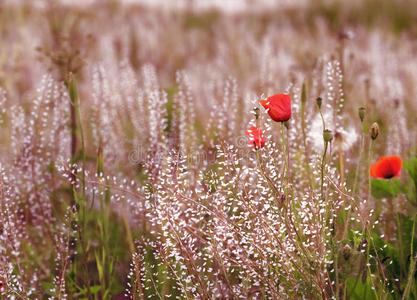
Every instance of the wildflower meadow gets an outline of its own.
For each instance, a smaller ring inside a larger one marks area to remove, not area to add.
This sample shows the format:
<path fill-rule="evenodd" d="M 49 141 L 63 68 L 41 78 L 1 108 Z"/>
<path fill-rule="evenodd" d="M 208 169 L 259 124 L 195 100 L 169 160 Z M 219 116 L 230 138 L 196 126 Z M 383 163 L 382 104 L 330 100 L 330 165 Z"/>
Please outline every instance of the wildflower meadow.
<path fill-rule="evenodd" d="M 338 299 L 417 299 L 417 151 L 417 2 L 412 0 L 240 0 L 157 0 L 48 1 L 0 0 L 0 299 Z"/>

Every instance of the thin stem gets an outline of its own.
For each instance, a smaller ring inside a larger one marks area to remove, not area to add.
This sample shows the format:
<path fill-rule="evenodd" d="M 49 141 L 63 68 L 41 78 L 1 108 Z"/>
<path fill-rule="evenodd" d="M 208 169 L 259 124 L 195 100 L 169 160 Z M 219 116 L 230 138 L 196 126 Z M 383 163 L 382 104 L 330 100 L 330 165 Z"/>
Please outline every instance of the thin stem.
<path fill-rule="evenodd" d="M 362 159 L 364 144 L 364 139 L 363 128 L 361 132 L 360 143 L 359 156 L 355 172 L 355 174 L 353 186 L 353 192 L 356 193 L 357 185 L 359 177 L 359 171 Z"/>
<path fill-rule="evenodd" d="M 416 264 L 416 260 L 413 254 L 413 247 L 415 230 L 416 218 L 416 214 L 414 217 L 411 239 L 410 250 L 410 264 L 408 276 L 407 283 L 402 299 L 408 299 L 408 296 L 410 292 L 414 281 L 414 277 Z"/>
<path fill-rule="evenodd" d="M 319 111 L 322 121 L 323 127 L 323 131 L 326 129 L 325 124 L 325 122 L 321 109 Z"/>
<path fill-rule="evenodd" d="M 328 145 L 328 142 L 325 142 L 324 152 L 323 152 L 321 168 L 321 196 L 324 201 L 324 176 L 325 162 Z"/>
<path fill-rule="evenodd" d="M 309 157 L 307 143 L 306 129 L 305 116 L 305 108 L 306 104 L 305 97 L 306 99 L 305 90 L 305 85 L 303 85 L 303 90 L 302 97 L 305 101 L 302 101 L 301 112 L 301 125 L 303 138 L 303 142 L 305 157 L 307 161 L 307 163 L 305 163 L 306 171 L 309 179 L 310 185 L 312 190 L 314 190 L 314 184 L 313 175 L 311 171 L 309 161 Z"/>
<path fill-rule="evenodd" d="M 373 149 L 374 140 L 372 138 L 371 141 L 369 148 L 368 157 L 368 171 L 367 169 L 368 175 L 368 197 L 367 201 L 369 202 L 371 198 L 371 174 L 370 172 Z"/>
<path fill-rule="evenodd" d="M 414 238 L 415 230 L 416 220 L 417 214 L 415 214 L 414 217 L 412 231 L 411 239 L 410 250 L 410 254 L 413 258 L 413 251 L 414 253 L 413 248 Z"/>
<path fill-rule="evenodd" d="M 281 122 L 281 130 L 282 142 L 284 158 L 285 169 L 287 178 L 287 184 L 289 184 L 290 180 L 289 176 L 288 161 L 287 151 L 285 135 L 285 126 L 283 122 Z"/>
<path fill-rule="evenodd" d="M 344 166 L 343 153 L 342 144 L 340 141 L 338 145 L 339 159 L 340 174 L 340 178 L 341 186 L 342 190 L 344 190 Z"/>

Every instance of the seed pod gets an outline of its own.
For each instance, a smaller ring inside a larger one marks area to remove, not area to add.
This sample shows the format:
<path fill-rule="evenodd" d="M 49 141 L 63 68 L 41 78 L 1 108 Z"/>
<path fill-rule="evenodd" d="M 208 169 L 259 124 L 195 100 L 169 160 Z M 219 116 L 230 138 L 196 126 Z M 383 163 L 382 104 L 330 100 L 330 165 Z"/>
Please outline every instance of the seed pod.
<path fill-rule="evenodd" d="M 331 130 L 327 129 L 326 128 L 323 132 L 323 138 L 326 143 L 329 142 L 331 142 L 333 138 L 333 134 Z"/>
<path fill-rule="evenodd" d="M 359 117 L 361 121 L 362 122 L 363 122 L 365 115 L 366 110 L 365 107 L 360 107 L 358 111 Z"/>
<path fill-rule="evenodd" d="M 319 96 L 316 100 L 317 105 L 320 110 L 321 108 L 322 102 L 322 98 L 320 97 Z"/>
<path fill-rule="evenodd" d="M 379 127 L 377 123 L 375 122 L 371 125 L 370 132 L 371 138 L 374 140 L 378 137 L 379 133 Z"/>

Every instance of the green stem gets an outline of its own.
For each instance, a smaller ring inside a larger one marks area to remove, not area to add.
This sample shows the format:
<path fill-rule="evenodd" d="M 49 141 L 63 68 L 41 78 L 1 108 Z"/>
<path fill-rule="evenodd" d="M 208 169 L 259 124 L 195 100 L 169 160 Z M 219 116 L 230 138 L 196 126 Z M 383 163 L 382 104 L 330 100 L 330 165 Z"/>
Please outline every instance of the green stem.
<path fill-rule="evenodd" d="M 359 171 L 362 158 L 364 145 L 364 139 L 363 128 L 362 130 L 360 139 L 360 143 L 359 156 L 355 172 L 355 174 L 353 186 L 353 193 L 356 193 L 357 185 L 359 177 Z"/>
<path fill-rule="evenodd" d="M 402 234 L 401 227 L 401 223 L 398 212 L 394 212 L 396 216 L 397 228 L 398 241 L 399 245 L 398 246 L 400 257 L 400 264 L 402 269 L 404 270 L 405 268 L 404 258 L 403 247 Z M 391 201 L 393 200 L 391 199 L 390 199 Z"/>
<path fill-rule="evenodd" d="M 374 141 L 372 138 L 371 141 L 369 148 L 368 157 L 368 171 L 367 169 L 368 175 L 368 197 L 367 201 L 369 202 L 371 198 L 371 175 L 370 171 L 372 158 L 373 153 L 373 149 Z"/>
<path fill-rule="evenodd" d="M 365 236 L 368 236 L 367 242 L 366 259 L 366 267 L 369 275 L 367 275 L 367 278 L 369 278 L 371 282 L 372 287 L 373 287 L 372 289 L 375 295 L 375 299 L 379 299 L 378 296 L 376 289 L 374 285 L 374 282 L 371 275 L 372 273 L 370 267 L 370 248 L 371 238 L 372 238 L 369 233 L 368 235 L 369 230 L 369 228 L 366 232 L 365 230 Z M 364 292 L 364 294 L 366 290 L 365 288 Z M 367 226 L 366 224 L 365 226 Z"/>
<path fill-rule="evenodd" d="M 402 299 L 408 299 L 410 292 L 414 282 L 414 277 L 416 265 L 416 260 L 413 254 L 413 247 L 415 230 L 416 218 L 417 215 L 414 216 L 412 231 L 411 239 L 410 252 L 410 264 L 408 276 L 407 283 Z"/>
<path fill-rule="evenodd" d="M 82 146 L 81 150 L 82 160 L 82 165 L 83 173 L 81 177 L 83 192 L 83 198 L 85 195 L 85 173 L 86 165 L 85 146 L 85 142 L 83 129 L 82 125 L 81 118 L 79 103 L 78 91 L 76 83 L 73 77 L 72 73 L 69 74 L 68 85 L 69 94 L 72 108 L 74 114 L 73 119 L 77 118 L 75 119 L 78 121 L 72 120 L 73 124 L 72 125 L 74 128 L 71 130 L 76 131 L 77 124 L 78 122 L 78 127 L 80 134 Z M 71 150 L 74 152 L 73 154 L 74 156 L 76 150 L 75 148 Z M 73 147 L 77 147 L 75 141 Z M 74 135 L 74 140 L 77 137 Z"/>
<path fill-rule="evenodd" d="M 287 178 L 287 184 L 289 184 L 290 180 L 289 176 L 288 161 L 287 151 L 285 135 L 285 126 L 283 122 L 281 122 L 281 128 L 282 142 L 284 158 L 285 169 Z"/>
<path fill-rule="evenodd" d="M 410 254 L 413 258 L 413 251 L 414 253 L 413 248 L 414 236 L 415 232 L 415 228 L 417 213 L 414 217 L 412 231 L 411 241 L 410 248 Z"/>
<path fill-rule="evenodd" d="M 328 145 L 328 142 L 325 142 L 324 152 L 323 153 L 321 167 L 321 196 L 324 201 L 324 176 L 325 162 Z"/>
<path fill-rule="evenodd" d="M 303 84 L 302 89 L 302 94 L 301 98 L 302 98 L 301 104 L 302 102 L 301 111 L 301 124 L 303 140 L 304 151 L 307 162 L 305 165 L 310 184 L 312 191 L 315 188 L 314 183 L 313 175 L 310 168 L 310 164 L 308 162 L 310 161 L 308 151 L 307 142 L 306 129 L 305 116 L 306 96 L 306 89 L 305 84 Z"/>
<path fill-rule="evenodd" d="M 323 127 L 323 131 L 326 129 L 325 124 L 325 122 L 321 109 L 319 111 L 322 121 Z"/>

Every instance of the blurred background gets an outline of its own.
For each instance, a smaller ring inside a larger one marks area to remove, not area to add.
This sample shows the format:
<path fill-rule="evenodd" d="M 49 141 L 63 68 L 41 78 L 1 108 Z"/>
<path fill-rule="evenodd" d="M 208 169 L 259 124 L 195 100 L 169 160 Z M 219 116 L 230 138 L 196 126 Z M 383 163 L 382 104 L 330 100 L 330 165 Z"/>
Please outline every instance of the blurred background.
<path fill-rule="evenodd" d="M 120 94 L 121 70 L 126 67 L 138 75 L 142 67 L 149 64 L 154 67 L 162 88 L 175 92 L 175 75 L 178 70 L 186 70 L 189 77 L 191 90 L 201 95 L 196 100 L 197 114 L 213 100 L 213 92 L 206 92 L 221 84 L 230 76 L 239 82 L 239 94 L 254 98 L 281 90 L 307 79 L 316 90 L 311 91 L 319 95 L 324 91 L 308 77 L 325 73 L 326 63 L 336 60 L 340 62 L 344 79 L 344 95 L 349 99 L 347 107 L 354 110 L 359 105 L 374 105 L 377 113 L 388 118 L 386 107 L 403 107 L 405 113 L 412 114 L 409 122 L 413 122 L 416 108 L 417 66 L 416 52 L 417 24 L 417 2 L 410 0 L 367 0 L 341 1 L 273 0 L 179 1 L 147 0 L 103 1 L 17 1 L 1 0 L 0 5 L 1 38 L 0 61 L 0 84 L 14 104 L 32 101 L 42 76 L 47 73 L 62 81 L 68 72 L 76 74 L 81 96 L 81 106 L 89 106 L 92 101 L 93 76 L 98 67 L 105 70 L 113 96 Z"/>

